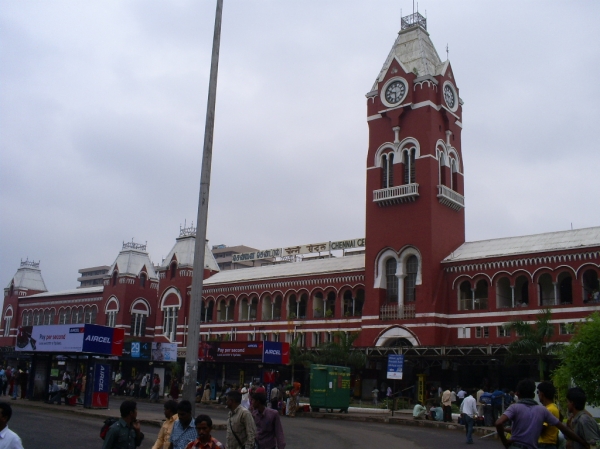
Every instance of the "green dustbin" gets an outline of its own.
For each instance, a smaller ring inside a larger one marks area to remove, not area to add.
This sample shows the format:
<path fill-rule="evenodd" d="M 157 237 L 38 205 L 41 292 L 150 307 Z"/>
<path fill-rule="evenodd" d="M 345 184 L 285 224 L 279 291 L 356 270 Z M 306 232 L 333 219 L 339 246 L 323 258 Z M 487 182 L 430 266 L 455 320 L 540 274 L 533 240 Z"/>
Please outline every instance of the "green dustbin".
<path fill-rule="evenodd" d="M 348 412 L 351 391 L 350 386 L 350 368 L 345 367 L 315 364 L 311 366 L 310 375 L 310 405 L 312 410 L 316 412 L 323 408 L 330 412 L 334 409 L 338 409 L 342 412 Z"/>

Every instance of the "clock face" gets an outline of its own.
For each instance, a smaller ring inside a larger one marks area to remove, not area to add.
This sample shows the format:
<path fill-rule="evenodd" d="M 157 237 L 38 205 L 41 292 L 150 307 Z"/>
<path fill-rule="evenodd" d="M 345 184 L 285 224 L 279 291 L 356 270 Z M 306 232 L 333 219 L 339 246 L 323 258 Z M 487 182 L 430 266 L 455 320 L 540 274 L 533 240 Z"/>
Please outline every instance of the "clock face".
<path fill-rule="evenodd" d="M 400 81 L 394 81 L 388 86 L 385 92 L 385 98 L 388 103 L 392 104 L 396 104 L 400 102 L 404 98 L 406 91 L 406 87 L 404 83 Z"/>
<path fill-rule="evenodd" d="M 455 95 L 453 89 L 448 85 L 447 84 L 444 88 L 444 97 L 447 104 L 450 109 L 453 109 L 455 105 Z"/>

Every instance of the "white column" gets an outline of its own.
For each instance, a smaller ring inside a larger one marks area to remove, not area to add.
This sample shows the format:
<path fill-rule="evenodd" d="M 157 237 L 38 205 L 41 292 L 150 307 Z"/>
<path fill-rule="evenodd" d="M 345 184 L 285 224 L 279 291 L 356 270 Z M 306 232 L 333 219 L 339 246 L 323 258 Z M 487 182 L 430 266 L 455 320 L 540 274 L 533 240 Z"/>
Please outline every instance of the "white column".
<path fill-rule="evenodd" d="M 516 307 L 515 306 L 515 287 L 513 286 L 511 286 L 511 295 L 512 301 L 511 299 L 512 304 L 512 308 Z"/>
<path fill-rule="evenodd" d="M 554 305 L 558 305 L 559 303 L 558 287 L 558 283 L 557 282 L 553 282 L 554 292 Z"/>

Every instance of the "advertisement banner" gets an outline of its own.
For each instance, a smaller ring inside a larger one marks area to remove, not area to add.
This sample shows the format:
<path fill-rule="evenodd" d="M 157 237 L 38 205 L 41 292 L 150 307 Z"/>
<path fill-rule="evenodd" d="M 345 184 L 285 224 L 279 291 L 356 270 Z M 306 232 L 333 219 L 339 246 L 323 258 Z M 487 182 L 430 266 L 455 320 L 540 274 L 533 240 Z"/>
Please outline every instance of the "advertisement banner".
<path fill-rule="evenodd" d="M 40 352 L 86 352 L 119 356 L 122 355 L 124 336 L 124 330 L 89 324 L 66 324 L 60 325 L 25 326 L 18 327 L 15 351 Z"/>
<path fill-rule="evenodd" d="M 404 355 L 397 355 L 389 354 L 388 356 L 387 375 L 387 379 L 403 379 L 403 369 Z"/>
<path fill-rule="evenodd" d="M 264 350 L 263 363 L 268 364 L 284 364 L 284 365 L 289 363 L 289 343 L 272 342 L 264 341 Z"/>
<path fill-rule="evenodd" d="M 139 342 L 133 341 L 131 342 L 125 342 L 123 349 L 123 358 L 130 358 L 138 360 L 144 360 L 151 361 L 151 342 Z"/>
<path fill-rule="evenodd" d="M 254 362 L 261 363 L 263 359 L 263 342 L 201 342 L 199 350 L 199 361 L 230 362 Z"/>
<path fill-rule="evenodd" d="M 83 324 L 76 324 L 72 325 L 57 325 L 35 326 L 23 326 L 18 328 L 15 351 L 41 352 L 81 352 L 82 348 L 85 328 Z"/>
<path fill-rule="evenodd" d="M 152 353 L 151 351 L 153 361 L 177 361 L 177 343 L 169 343 L 153 342 L 152 345 Z"/>
<path fill-rule="evenodd" d="M 110 355 L 121 356 L 123 353 L 124 329 L 118 329 L 105 326 L 86 324 L 85 327 L 84 337 L 82 351 L 85 352 Z"/>
<path fill-rule="evenodd" d="M 92 408 L 108 408 L 108 405 L 111 384 L 110 365 L 106 364 L 95 364 L 93 389 L 92 396 Z"/>

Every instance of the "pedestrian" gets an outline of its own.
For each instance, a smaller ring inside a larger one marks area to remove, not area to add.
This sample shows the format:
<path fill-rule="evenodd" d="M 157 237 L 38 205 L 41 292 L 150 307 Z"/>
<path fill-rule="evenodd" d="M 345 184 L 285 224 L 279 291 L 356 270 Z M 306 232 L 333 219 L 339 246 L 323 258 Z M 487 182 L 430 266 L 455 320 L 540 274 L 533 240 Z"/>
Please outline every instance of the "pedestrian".
<path fill-rule="evenodd" d="M 230 410 L 227 422 L 227 428 L 226 445 L 227 449 L 250 449 L 254 447 L 256 428 L 252 414 L 245 408 L 241 406 L 241 392 L 234 390 L 230 390 L 226 396 L 226 407 Z"/>
<path fill-rule="evenodd" d="M 170 438 L 170 449 L 184 449 L 191 442 L 195 440 L 198 436 L 195 426 L 195 422 L 192 416 L 192 405 L 190 401 L 186 400 L 182 400 L 177 405 L 177 410 L 178 420 L 174 422 Z"/>
<path fill-rule="evenodd" d="M 484 415 L 484 407 L 483 403 L 480 402 L 481 397 L 485 392 L 481 386 L 480 388 L 476 394 L 476 402 L 478 414 L 478 416 L 483 417 Z"/>
<path fill-rule="evenodd" d="M 535 384 L 532 380 L 526 379 L 520 381 L 517 387 L 517 394 L 519 398 L 519 402 L 511 405 L 500 417 L 495 424 L 499 438 L 505 447 L 511 449 L 534 449 L 538 447 L 537 443 L 543 428 L 544 422 L 552 426 L 556 426 L 565 436 L 577 442 L 581 443 L 583 448 L 589 449 L 589 444 L 582 439 L 558 419 L 549 412 L 547 408 L 537 403 L 534 399 L 536 389 Z M 504 426 L 509 420 L 512 422 L 510 431 L 511 435 L 511 440 L 506 439 Z"/>
<path fill-rule="evenodd" d="M 452 422 L 452 416 L 451 397 L 451 393 L 450 389 L 446 389 L 442 394 L 441 403 L 442 401 L 443 411 L 443 418 L 444 422 Z"/>
<path fill-rule="evenodd" d="M 275 386 L 271 389 L 270 398 L 271 408 L 277 411 L 280 398 L 281 394 L 280 389 Z"/>
<path fill-rule="evenodd" d="M 572 449 L 579 449 L 593 445 L 597 447 L 600 443 L 600 434 L 598 425 L 593 417 L 585 409 L 586 400 L 587 400 L 585 393 L 581 388 L 576 387 L 568 390 L 566 397 L 568 410 L 571 416 L 570 420 L 570 427 L 576 435 L 586 442 L 588 446 L 583 445 L 573 441 Z"/>
<path fill-rule="evenodd" d="M 457 405 L 460 407 L 462 403 L 462 402 L 466 396 L 467 395 L 465 390 L 460 387 L 456 387 L 458 388 L 458 392 L 456 393 L 457 401 Z"/>
<path fill-rule="evenodd" d="M 164 403 L 164 414 L 166 419 L 162 425 L 159 431 L 157 439 L 152 448 L 153 449 L 168 449 L 170 445 L 170 438 L 172 431 L 174 423 L 178 420 L 177 409 L 177 402 L 173 400 L 170 400 Z"/>
<path fill-rule="evenodd" d="M 211 387 L 210 383 L 207 382 L 204 389 L 202 396 L 201 402 L 204 404 L 206 404 L 210 403 L 211 391 Z"/>
<path fill-rule="evenodd" d="M 18 395 L 18 389 L 19 383 L 20 371 L 18 368 L 14 368 L 12 372 L 11 385 L 12 396 L 12 400 L 16 400 Z"/>
<path fill-rule="evenodd" d="M 176 378 L 172 380 L 171 388 L 169 393 L 172 399 L 177 400 L 179 397 L 180 392 L 179 385 L 179 384 Z"/>
<path fill-rule="evenodd" d="M 224 446 L 217 440 L 211 436 L 212 426 L 212 419 L 207 415 L 200 414 L 195 419 L 195 427 L 198 435 L 197 439 L 189 443 L 186 447 L 186 449 L 192 449 L 196 448 L 203 449 L 224 449 Z"/>
<path fill-rule="evenodd" d="M 492 420 L 495 422 L 502 413 L 503 412 L 503 408 L 504 392 L 496 386 L 492 389 L 492 397 L 491 401 L 492 409 Z"/>
<path fill-rule="evenodd" d="M 539 401 L 545 406 L 552 415 L 562 421 L 558 408 L 554 402 L 554 398 L 556 390 L 553 384 L 547 381 L 544 381 L 538 384 L 537 389 Z M 558 445 L 558 429 L 554 426 L 550 426 L 545 424 L 539 439 L 538 440 L 538 448 L 557 449 Z"/>
<path fill-rule="evenodd" d="M 110 427 L 106 435 L 102 449 L 133 449 L 140 446 L 144 438 L 144 434 L 140 431 L 140 424 L 137 418 L 137 406 L 136 401 L 126 400 L 121 403 L 120 410 L 121 418 Z"/>
<path fill-rule="evenodd" d="M 139 390 L 140 397 L 144 398 L 147 397 L 146 391 L 147 389 L 148 379 L 148 375 L 146 374 L 144 374 L 141 379 L 140 384 L 140 392 Z"/>
<path fill-rule="evenodd" d="M 455 390 L 451 390 L 451 403 L 453 404 L 457 402 L 457 395 Z"/>
<path fill-rule="evenodd" d="M 464 392 L 466 396 L 461 402 L 460 411 L 461 416 L 463 420 L 463 424 L 465 425 L 466 439 L 466 444 L 473 444 L 473 440 L 472 438 L 474 422 L 477 417 L 477 411 L 476 400 L 470 392 Z"/>
<path fill-rule="evenodd" d="M 158 402 L 159 398 L 160 384 L 160 379 L 159 375 L 155 373 L 152 382 L 151 392 L 150 399 L 151 402 Z"/>
<path fill-rule="evenodd" d="M 376 386 L 372 391 L 371 393 L 372 395 L 373 403 L 376 407 L 378 404 L 378 399 L 379 391 Z"/>
<path fill-rule="evenodd" d="M 4 385 L 7 380 L 6 373 L 4 367 L 0 367 L 0 395 L 4 395 L 4 389 L 5 389 Z"/>
<path fill-rule="evenodd" d="M 0 448 L 5 449 L 23 449 L 23 446 L 20 437 L 14 432 L 8 428 L 8 423 L 12 416 L 12 409 L 9 403 L 5 402 L 0 402 Z"/>
<path fill-rule="evenodd" d="M 293 382 L 293 386 L 290 391 L 289 412 L 288 417 L 295 417 L 296 412 L 299 406 L 299 399 L 301 384 L 298 382 Z"/>
<path fill-rule="evenodd" d="M 242 397 L 241 401 L 241 405 L 247 409 L 251 408 L 250 407 L 250 396 L 249 387 L 247 383 L 246 383 L 241 390 Z"/>
<path fill-rule="evenodd" d="M 264 449 L 284 449 L 286 444 L 279 414 L 276 410 L 266 408 L 267 400 L 265 393 L 254 393 L 252 400 L 252 405 L 253 409 L 252 414 L 256 428 L 256 438 L 259 448 Z"/>
<path fill-rule="evenodd" d="M 426 407 L 424 407 L 420 401 L 417 401 L 413 409 L 413 418 L 416 419 L 421 419 L 426 416 L 427 411 Z"/>

